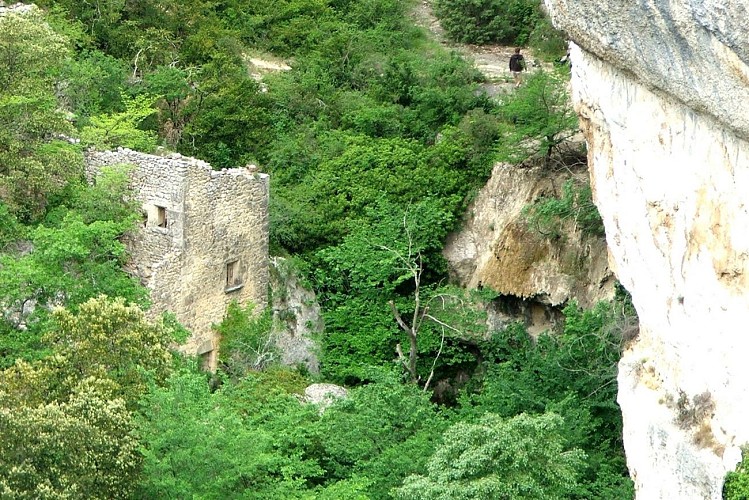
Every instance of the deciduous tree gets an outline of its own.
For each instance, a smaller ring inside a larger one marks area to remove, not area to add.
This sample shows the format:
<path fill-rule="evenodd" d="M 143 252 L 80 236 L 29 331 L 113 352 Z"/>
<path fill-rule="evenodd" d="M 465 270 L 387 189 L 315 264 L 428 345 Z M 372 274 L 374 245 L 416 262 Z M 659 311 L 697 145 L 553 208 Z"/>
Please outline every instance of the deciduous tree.
<path fill-rule="evenodd" d="M 578 449 L 567 449 L 559 431 L 563 419 L 556 414 L 533 416 L 522 414 L 507 420 L 488 413 L 476 423 L 461 422 L 444 431 L 443 442 L 428 461 L 426 476 L 413 475 L 407 478 L 403 486 L 394 491 L 396 497 L 403 500 L 536 500 L 569 498 L 577 485 L 578 471 L 586 455 Z"/>

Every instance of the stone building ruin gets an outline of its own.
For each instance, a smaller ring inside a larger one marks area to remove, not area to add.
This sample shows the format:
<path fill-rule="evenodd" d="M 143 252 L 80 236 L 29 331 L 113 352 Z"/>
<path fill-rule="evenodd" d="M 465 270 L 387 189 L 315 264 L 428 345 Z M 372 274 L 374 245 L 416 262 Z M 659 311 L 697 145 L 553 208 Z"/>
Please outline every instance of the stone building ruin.
<path fill-rule="evenodd" d="M 127 271 L 138 278 L 150 290 L 152 302 L 151 314 L 156 315 L 169 310 L 193 334 L 181 348 L 185 354 L 202 356 L 205 367 L 216 368 L 218 340 L 211 326 L 222 321 L 229 302 L 254 303 L 260 308 L 267 306 L 268 274 L 268 214 L 269 176 L 249 168 L 238 168 L 216 171 L 207 163 L 180 155 L 156 156 L 121 148 L 115 151 L 90 151 L 86 153 L 86 172 L 89 180 L 93 180 L 102 167 L 123 164 L 133 166 L 129 172 L 130 184 L 143 210 L 142 226 L 125 240 L 131 256 Z"/>

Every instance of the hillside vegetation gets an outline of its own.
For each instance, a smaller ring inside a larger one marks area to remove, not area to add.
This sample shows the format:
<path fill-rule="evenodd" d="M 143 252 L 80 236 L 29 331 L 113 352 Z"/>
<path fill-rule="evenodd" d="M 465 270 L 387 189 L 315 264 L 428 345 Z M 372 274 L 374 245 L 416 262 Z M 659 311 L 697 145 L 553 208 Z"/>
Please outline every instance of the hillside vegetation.
<path fill-rule="evenodd" d="M 73 498 L 443 499 L 625 498 L 632 495 L 621 444 L 621 417 L 614 399 L 622 329 L 633 313 L 626 299 L 585 311 L 569 303 L 563 332 L 532 340 L 520 325 L 488 332 L 481 305 L 495 297 L 491 290 L 465 291 L 446 285 L 446 265 L 439 251 L 477 188 L 484 184 L 495 161 L 540 161 L 552 169 L 558 143 L 577 126 L 566 97 L 566 71 L 529 74 L 520 90 L 491 100 L 480 88 L 481 77 L 467 61 L 434 43 L 410 21 L 411 4 L 398 0 L 272 0 L 109 1 L 43 0 L 33 12 L 0 18 L 0 337 L 0 497 Z M 220 329 L 225 339 L 223 366 L 212 376 L 170 349 L 187 334 L 171 317 L 148 321 L 148 292 L 121 270 L 127 256 L 121 238 L 140 218 L 127 193 L 126 166 L 106 171 L 93 186 L 84 182 L 82 152 L 87 147 L 124 147 L 150 152 L 160 147 L 205 159 L 218 169 L 254 162 L 271 174 L 271 252 L 287 256 L 319 295 L 326 325 L 320 341 L 321 373 L 316 379 L 303 370 L 268 366 L 257 372 L 250 347 L 264 343 L 270 315 L 251 316 L 251 308 L 232 307 Z M 321 413 L 298 396 L 312 380 L 346 384 L 350 395 Z M 287 64 L 291 70 L 261 73 L 253 58 Z M 511 11 L 506 23 L 526 23 Z M 538 24 L 547 21 L 528 3 Z"/>

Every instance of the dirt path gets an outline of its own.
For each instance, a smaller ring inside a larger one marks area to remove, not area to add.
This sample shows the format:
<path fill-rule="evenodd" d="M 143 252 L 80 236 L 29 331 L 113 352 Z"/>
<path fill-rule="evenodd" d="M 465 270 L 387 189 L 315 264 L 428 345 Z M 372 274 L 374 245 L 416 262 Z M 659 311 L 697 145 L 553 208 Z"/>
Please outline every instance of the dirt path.
<path fill-rule="evenodd" d="M 487 81 L 483 86 L 489 95 L 494 95 L 513 88 L 512 77 L 508 66 L 510 57 L 514 51 L 514 46 L 490 45 L 476 45 L 455 43 L 448 40 L 445 32 L 433 12 L 430 0 L 420 0 L 413 12 L 415 24 L 425 29 L 432 34 L 433 38 L 446 48 L 454 50 L 462 54 L 465 58 L 474 62 L 474 66 L 485 76 Z M 534 58 L 531 49 L 524 49 L 524 54 L 526 61 L 529 65 L 533 64 Z"/>

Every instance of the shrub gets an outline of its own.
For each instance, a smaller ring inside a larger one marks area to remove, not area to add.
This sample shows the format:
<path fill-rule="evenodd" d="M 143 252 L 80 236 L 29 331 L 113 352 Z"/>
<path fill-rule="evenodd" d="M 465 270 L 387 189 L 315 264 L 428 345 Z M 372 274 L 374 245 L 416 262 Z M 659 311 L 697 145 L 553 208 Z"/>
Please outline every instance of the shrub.
<path fill-rule="evenodd" d="M 557 197 L 542 197 L 532 204 L 525 207 L 523 212 L 529 225 L 544 236 L 550 238 L 560 238 L 563 231 L 563 226 L 570 222 L 585 235 L 600 236 L 605 235 L 603 222 L 593 201 L 590 185 L 586 182 L 577 182 L 573 179 L 569 179 L 563 186 L 561 195 Z"/>
<path fill-rule="evenodd" d="M 221 338 L 219 353 L 219 359 L 223 367 L 230 375 L 239 377 L 252 370 L 259 370 L 267 367 L 277 360 L 278 355 L 271 330 L 272 324 L 272 315 L 270 309 L 266 310 L 259 315 L 253 315 L 255 304 L 249 304 L 244 307 L 233 301 L 228 307 L 225 317 L 220 324 L 213 326 Z"/>
<path fill-rule="evenodd" d="M 742 451 L 742 461 L 736 466 L 736 470 L 728 472 L 726 476 L 723 491 L 723 498 L 727 500 L 740 500 L 749 498 L 749 456 L 744 448 Z"/>
<path fill-rule="evenodd" d="M 560 69 L 554 72 L 538 71 L 529 75 L 524 84 L 507 97 L 499 111 L 504 121 L 502 130 L 504 141 L 498 151 L 499 160 L 517 164 L 536 159 L 543 159 L 546 166 L 551 166 L 564 152 L 560 146 L 579 131 L 578 118 L 572 107 L 568 92 L 569 69 Z"/>
<path fill-rule="evenodd" d="M 435 10 L 449 36 L 459 42 L 479 44 L 496 43 L 505 43 L 523 45 L 527 42 L 539 16 L 538 2 L 531 0 L 437 0 L 435 4 Z"/>
<path fill-rule="evenodd" d="M 558 61 L 566 52 L 567 48 L 567 41 L 563 32 L 554 28 L 548 16 L 540 16 L 530 35 L 529 44 L 534 50 L 534 55 L 546 60 L 554 60 Z"/>

